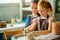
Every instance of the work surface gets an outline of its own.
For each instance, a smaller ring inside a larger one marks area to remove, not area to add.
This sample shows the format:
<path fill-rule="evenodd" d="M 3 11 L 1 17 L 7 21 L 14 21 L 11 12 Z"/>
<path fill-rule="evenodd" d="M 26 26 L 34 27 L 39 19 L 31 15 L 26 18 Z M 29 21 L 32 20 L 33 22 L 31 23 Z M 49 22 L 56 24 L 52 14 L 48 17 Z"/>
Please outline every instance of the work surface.
<path fill-rule="evenodd" d="M 7 24 L 5 28 L 0 28 L 0 33 L 2 33 L 6 30 L 16 29 L 25 28 L 25 23 L 22 23 L 18 24 L 16 23 L 11 26 L 11 24 Z"/>

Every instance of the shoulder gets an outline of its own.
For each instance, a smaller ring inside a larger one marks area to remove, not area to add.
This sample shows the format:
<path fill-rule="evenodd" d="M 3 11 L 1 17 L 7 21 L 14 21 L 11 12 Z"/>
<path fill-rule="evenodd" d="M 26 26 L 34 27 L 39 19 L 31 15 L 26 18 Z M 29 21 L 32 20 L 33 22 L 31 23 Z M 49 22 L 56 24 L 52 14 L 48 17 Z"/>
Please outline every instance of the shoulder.
<path fill-rule="evenodd" d="M 27 18 L 31 18 L 31 15 L 28 15 Z"/>
<path fill-rule="evenodd" d="M 38 21 L 40 18 L 41 17 L 38 17 L 34 19 L 34 20 Z"/>
<path fill-rule="evenodd" d="M 37 17 L 36 20 L 39 20 L 40 18 L 41 17 Z"/>
<path fill-rule="evenodd" d="M 49 17 L 49 21 L 50 20 L 53 22 L 57 20 L 53 17 Z"/>
<path fill-rule="evenodd" d="M 31 17 L 31 15 L 26 16 L 29 17 Z"/>

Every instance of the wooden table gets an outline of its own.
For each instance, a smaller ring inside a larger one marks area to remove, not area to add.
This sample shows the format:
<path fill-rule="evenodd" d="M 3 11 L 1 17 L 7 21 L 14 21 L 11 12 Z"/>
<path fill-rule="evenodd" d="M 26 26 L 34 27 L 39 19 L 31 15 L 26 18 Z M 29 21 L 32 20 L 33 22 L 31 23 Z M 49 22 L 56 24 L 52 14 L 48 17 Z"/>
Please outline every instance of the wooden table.
<path fill-rule="evenodd" d="M 11 24 L 6 24 L 8 25 L 4 28 L 0 28 L 0 33 L 2 33 L 6 30 L 10 30 L 13 29 L 11 30 L 16 29 L 25 28 L 25 23 L 21 23 L 19 24 L 15 23 L 15 25 L 14 23 L 12 27 Z"/>

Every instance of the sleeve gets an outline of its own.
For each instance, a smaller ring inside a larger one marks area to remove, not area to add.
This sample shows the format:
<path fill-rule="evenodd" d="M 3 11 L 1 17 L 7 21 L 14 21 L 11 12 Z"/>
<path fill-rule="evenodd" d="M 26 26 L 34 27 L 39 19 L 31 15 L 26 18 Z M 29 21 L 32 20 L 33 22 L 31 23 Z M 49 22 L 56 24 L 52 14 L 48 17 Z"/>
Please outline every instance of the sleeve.
<path fill-rule="evenodd" d="M 28 27 L 31 23 L 30 24 L 31 20 L 31 15 L 28 15 L 26 21 L 25 27 Z"/>

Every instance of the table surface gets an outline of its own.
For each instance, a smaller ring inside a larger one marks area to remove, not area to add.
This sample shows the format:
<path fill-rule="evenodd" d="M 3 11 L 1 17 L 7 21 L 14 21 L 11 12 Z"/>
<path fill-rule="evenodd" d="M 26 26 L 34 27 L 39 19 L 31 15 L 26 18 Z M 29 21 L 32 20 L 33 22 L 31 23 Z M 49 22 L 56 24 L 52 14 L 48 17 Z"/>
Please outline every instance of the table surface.
<path fill-rule="evenodd" d="M 48 34 L 39 36 L 34 39 L 39 40 L 43 40 L 41 39 L 46 40 L 44 39 L 49 40 L 50 40 L 60 37 L 60 35 L 56 35 L 51 33 Z"/>
<path fill-rule="evenodd" d="M 13 35 L 11 39 L 12 40 L 27 40 L 27 37 L 25 36 L 16 38 L 15 39 Z"/>
<path fill-rule="evenodd" d="M 48 34 L 39 36 L 38 36 L 33 39 L 38 40 L 46 40 L 44 39 L 49 40 L 54 39 L 60 37 L 60 35 L 55 35 L 51 33 Z M 14 36 L 12 36 L 11 40 L 27 40 L 27 37 L 26 36 L 18 37 L 19 38 L 14 38 Z"/>
<path fill-rule="evenodd" d="M 21 9 L 24 11 L 31 11 L 31 7 L 25 7 Z"/>
<path fill-rule="evenodd" d="M 2 33 L 6 30 L 8 30 L 20 28 L 25 28 L 25 23 L 21 23 L 19 24 L 15 23 L 15 25 L 14 23 L 12 27 L 11 24 L 7 24 L 5 28 L 0 28 L 0 33 Z"/>

